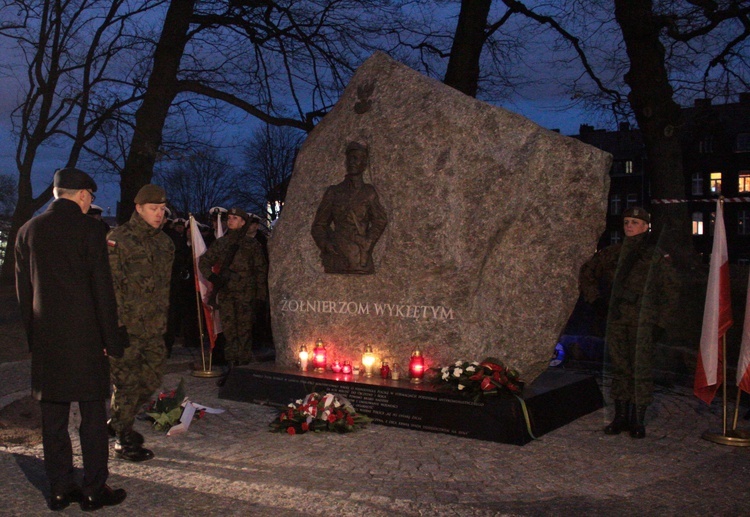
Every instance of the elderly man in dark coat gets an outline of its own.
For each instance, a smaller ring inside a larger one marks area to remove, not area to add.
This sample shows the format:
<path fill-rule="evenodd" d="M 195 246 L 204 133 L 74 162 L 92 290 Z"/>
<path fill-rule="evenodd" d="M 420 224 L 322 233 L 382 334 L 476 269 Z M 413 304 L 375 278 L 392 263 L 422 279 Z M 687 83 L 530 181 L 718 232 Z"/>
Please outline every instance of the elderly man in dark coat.
<path fill-rule="evenodd" d="M 79 169 L 67 168 L 56 171 L 54 178 L 54 200 L 45 212 L 26 223 L 19 231 L 15 245 L 17 295 L 32 358 L 32 391 L 41 404 L 44 459 L 45 468 L 51 487 L 50 510 L 62 510 L 72 502 L 80 502 L 81 508 L 87 511 L 118 504 L 126 498 L 125 490 L 107 487 L 109 446 L 106 419 L 106 402 L 110 389 L 108 354 L 123 356 L 123 345 L 117 336 L 117 310 L 107 252 L 105 231 L 101 223 L 85 215 L 91 204 L 97 187 L 92 178 Z M 74 400 L 78 403 L 81 416 L 79 432 L 84 468 L 83 484 L 79 487 L 76 481 L 72 457 L 72 447 L 68 429 L 70 405 Z"/>

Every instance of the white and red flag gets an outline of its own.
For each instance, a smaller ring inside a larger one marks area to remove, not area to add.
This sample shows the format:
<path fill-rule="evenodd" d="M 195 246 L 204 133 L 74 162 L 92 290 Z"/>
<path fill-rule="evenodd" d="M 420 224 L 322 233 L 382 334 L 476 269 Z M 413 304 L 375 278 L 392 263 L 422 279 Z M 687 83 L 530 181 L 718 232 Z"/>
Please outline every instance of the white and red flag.
<path fill-rule="evenodd" d="M 222 332 L 221 324 L 218 310 L 213 309 L 208 303 L 209 296 L 213 287 L 210 281 L 204 278 L 199 269 L 198 264 L 200 256 L 204 254 L 207 248 L 194 217 L 190 216 L 190 233 L 196 292 L 200 292 L 201 303 L 205 317 L 206 327 L 206 331 L 209 337 L 210 345 L 212 351 L 215 346 L 216 338 L 218 334 Z"/>
<path fill-rule="evenodd" d="M 704 312 L 699 354 L 697 360 L 694 388 L 695 395 L 707 404 L 711 403 L 719 387 L 723 381 L 723 337 L 733 322 L 731 308 L 728 255 L 723 213 L 722 201 L 717 199 L 717 204 L 712 251 Z"/>
<path fill-rule="evenodd" d="M 737 384 L 740 389 L 750 394 L 750 280 L 749 280 L 744 322 L 742 339 L 737 370 Z"/>

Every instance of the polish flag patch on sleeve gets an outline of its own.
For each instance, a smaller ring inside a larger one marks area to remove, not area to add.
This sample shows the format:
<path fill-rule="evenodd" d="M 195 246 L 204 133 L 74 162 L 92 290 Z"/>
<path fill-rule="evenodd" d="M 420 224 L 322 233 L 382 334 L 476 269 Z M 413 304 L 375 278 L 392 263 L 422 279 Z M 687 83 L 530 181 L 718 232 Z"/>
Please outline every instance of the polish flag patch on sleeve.
<path fill-rule="evenodd" d="M 117 245 L 116 241 L 109 239 L 108 238 L 107 243 L 108 246 L 113 248 L 117 246 Z"/>

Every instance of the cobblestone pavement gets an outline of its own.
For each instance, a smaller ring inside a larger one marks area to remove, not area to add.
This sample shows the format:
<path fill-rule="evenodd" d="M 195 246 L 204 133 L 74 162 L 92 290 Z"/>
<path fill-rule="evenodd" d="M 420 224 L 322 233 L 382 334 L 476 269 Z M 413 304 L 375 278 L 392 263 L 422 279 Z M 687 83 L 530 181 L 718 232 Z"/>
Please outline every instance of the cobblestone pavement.
<path fill-rule="evenodd" d="M 110 457 L 110 485 L 127 489 L 129 495 L 122 505 L 102 510 L 100 514 L 177 516 L 208 515 L 296 516 L 300 515 L 433 516 L 519 516 L 574 515 L 735 516 L 750 515 L 750 448 L 718 445 L 700 438 L 707 429 L 721 429 L 721 407 L 718 401 L 709 408 L 699 402 L 685 386 L 660 390 L 647 417 L 647 438 L 633 441 L 627 434 L 611 437 L 600 432 L 609 417 L 609 409 L 601 409 L 522 447 L 375 425 L 356 433 L 342 435 L 327 433 L 292 436 L 268 432 L 268 423 L 278 412 L 268 407 L 219 399 L 215 380 L 191 377 L 185 350 L 181 351 L 173 360 L 163 385 L 171 390 L 183 377 L 190 400 L 227 411 L 194 422 L 186 436 L 168 437 L 151 429 L 147 422 L 136 422 L 156 458 L 145 463 L 129 463 Z M 0 447 L 0 482 L 3 488 L 2 515 L 44 515 L 47 486 L 43 468 L 41 445 Z M 0 364 L 0 407 L 29 393 L 29 361 Z M 65 510 L 66 514 L 81 514 L 77 504 Z M 75 442 L 76 462 L 80 467 L 80 450 Z M 740 420 L 740 427 L 750 427 L 748 420 Z"/>

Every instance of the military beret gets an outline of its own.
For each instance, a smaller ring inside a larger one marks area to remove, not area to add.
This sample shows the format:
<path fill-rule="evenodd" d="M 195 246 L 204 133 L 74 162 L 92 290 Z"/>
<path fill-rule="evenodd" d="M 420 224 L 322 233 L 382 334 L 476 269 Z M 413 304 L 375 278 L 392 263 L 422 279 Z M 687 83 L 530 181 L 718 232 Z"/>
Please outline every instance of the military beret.
<path fill-rule="evenodd" d="M 72 190 L 91 190 L 92 192 L 96 192 L 97 186 L 94 180 L 86 173 L 78 169 L 71 167 L 59 169 L 54 173 L 53 186 L 55 187 Z"/>
<path fill-rule="evenodd" d="M 239 208 L 235 207 L 233 208 L 232 208 L 228 211 L 228 215 L 232 215 L 237 216 L 243 218 L 246 222 L 250 219 L 248 213 L 243 210 Z"/>
<path fill-rule="evenodd" d="M 145 184 L 138 192 L 134 199 L 134 203 L 140 205 L 149 203 L 152 204 L 161 204 L 167 202 L 166 193 L 162 187 L 152 184 Z"/>
<path fill-rule="evenodd" d="M 99 205 L 92 204 L 89 209 L 87 213 L 87 214 L 94 215 L 101 214 L 104 212 L 103 211 L 102 207 L 98 206 Z"/>
<path fill-rule="evenodd" d="M 623 214 L 623 218 L 627 217 L 640 219 L 650 224 L 650 214 L 644 209 L 640 207 L 631 207 L 626 209 Z"/>
<path fill-rule="evenodd" d="M 346 153 L 353 151 L 359 151 L 368 152 L 368 147 L 365 145 L 355 141 L 350 141 L 352 142 L 349 142 L 346 148 Z"/>

